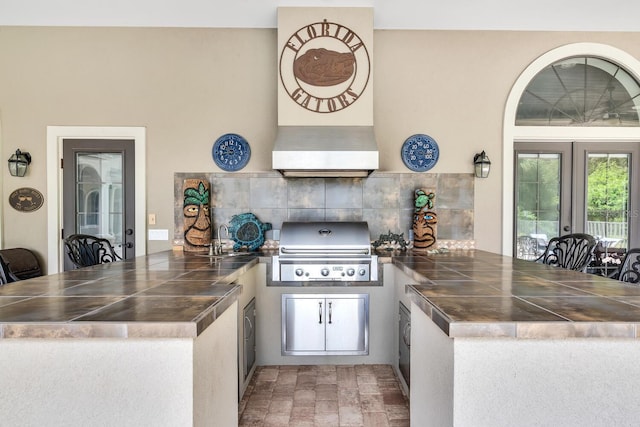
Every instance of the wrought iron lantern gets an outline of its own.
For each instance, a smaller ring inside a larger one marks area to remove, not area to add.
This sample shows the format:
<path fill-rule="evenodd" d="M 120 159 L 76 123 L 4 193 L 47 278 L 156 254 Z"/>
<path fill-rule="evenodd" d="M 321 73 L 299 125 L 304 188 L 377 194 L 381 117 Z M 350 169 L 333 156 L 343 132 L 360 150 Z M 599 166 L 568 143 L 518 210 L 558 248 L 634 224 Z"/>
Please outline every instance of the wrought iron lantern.
<path fill-rule="evenodd" d="M 15 153 L 11 155 L 10 160 L 9 158 L 8 163 L 9 171 L 12 176 L 24 177 L 27 172 L 28 166 L 31 162 L 31 157 L 30 153 L 26 152 L 22 152 L 18 148 Z"/>
<path fill-rule="evenodd" d="M 474 159 L 475 176 L 479 178 L 487 178 L 489 175 L 491 164 L 491 162 L 486 154 L 484 150 L 481 153 L 475 154 Z"/>

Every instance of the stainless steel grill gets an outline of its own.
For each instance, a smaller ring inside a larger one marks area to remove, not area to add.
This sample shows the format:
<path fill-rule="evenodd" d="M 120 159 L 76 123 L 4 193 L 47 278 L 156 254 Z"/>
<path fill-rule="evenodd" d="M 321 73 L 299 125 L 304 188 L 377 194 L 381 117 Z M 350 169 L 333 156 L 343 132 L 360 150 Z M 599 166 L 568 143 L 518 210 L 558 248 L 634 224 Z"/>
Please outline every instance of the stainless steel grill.
<path fill-rule="evenodd" d="M 280 234 L 279 255 L 273 257 L 273 281 L 378 281 L 377 256 L 372 255 L 368 226 L 367 222 L 284 222 Z"/>

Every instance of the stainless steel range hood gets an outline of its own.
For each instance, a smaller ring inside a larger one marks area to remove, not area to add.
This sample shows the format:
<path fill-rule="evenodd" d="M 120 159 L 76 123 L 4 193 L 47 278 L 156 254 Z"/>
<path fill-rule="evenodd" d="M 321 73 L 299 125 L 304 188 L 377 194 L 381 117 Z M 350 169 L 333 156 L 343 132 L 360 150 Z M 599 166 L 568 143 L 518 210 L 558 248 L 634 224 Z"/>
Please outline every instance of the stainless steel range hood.
<path fill-rule="evenodd" d="M 373 126 L 280 126 L 272 154 L 272 167 L 286 177 L 366 177 L 379 167 L 379 156 Z"/>
<path fill-rule="evenodd" d="M 373 7 L 278 7 L 278 131 L 272 153 L 272 167 L 286 177 L 365 177 L 379 167 L 379 155 L 373 128 Z"/>

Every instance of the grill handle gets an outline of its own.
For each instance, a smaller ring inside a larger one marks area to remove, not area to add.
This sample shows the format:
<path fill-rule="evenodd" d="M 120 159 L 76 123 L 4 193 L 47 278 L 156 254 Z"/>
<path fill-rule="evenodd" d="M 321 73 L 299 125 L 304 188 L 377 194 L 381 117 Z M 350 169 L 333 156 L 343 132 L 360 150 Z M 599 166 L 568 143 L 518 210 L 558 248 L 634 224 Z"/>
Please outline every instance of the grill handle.
<path fill-rule="evenodd" d="M 369 248 L 352 248 L 354 249 L 347 248 L 336 250 L 309 249 L 299 248 L 293 249 L 289 249 L 285 247 L 280 247 L 280 253 L 285 254 L 302 255 L 300 254 L 309 255 L 309 254 L 316 255 L 327 255 L 331 256 L 338 255 L 367 255 L 371 252 Z"/>

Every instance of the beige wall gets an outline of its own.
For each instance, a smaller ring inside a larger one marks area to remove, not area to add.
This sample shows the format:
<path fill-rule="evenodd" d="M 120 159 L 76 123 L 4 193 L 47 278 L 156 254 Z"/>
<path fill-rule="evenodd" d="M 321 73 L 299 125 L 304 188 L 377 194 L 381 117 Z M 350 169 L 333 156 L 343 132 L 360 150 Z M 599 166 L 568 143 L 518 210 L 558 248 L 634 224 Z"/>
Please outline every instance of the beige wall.
<path fill-rule="evenodd" d="M 1 159 L 4 163 L 16 148 L 31 152 L 33 161 L 27 178 L 9 177 L 6 166 L 2 167 L 2 210 L 4 247 L 24 246 L 46 255 L 46 206 L 35 212 L 21 214 L 10 207 L 7 200 L 9 193 L 19 187 L 33 187 L 45 194 L 45 203 L 55 195 L 46 194 L 46 125 L 143 126 L 147 128 L 147 212 L 157 214 L 157 228 L 166 228 L 173 235 L 173 172 L 220 172 L 211 159 L 211 148 L 216 138 L 227 132 L 241 133 L 251 144 L 253 157 L 243 172 L 271 170 L 270 152 L 276 132 L 276 29 L 92 28 L 0 27 L 0 127 Z M 491 177 L 476 181 L 475 207 L 475 239 L 479 248 L 500 252 L 501 225 L 502 125 L 506 97 L 519 74 L 538 56 L 556 47 L 575 42 L 607 43 L 640 59 L 640 33 L 409 31 L 375 31 L 374 84 L 374 120 L 380 151 L 380 170 L 406 172 L 399 154 L 401 143 L 413 133 L 426 133 L 437 139 L 441 156 L 432 173 L 471 173 L 473 154 L 485 148 L 493 163 Z M 148 242 L 148 252 L 169 249 L 171 242 Z"/>

